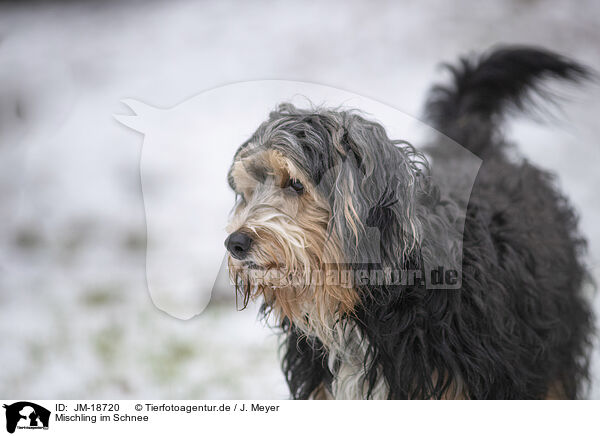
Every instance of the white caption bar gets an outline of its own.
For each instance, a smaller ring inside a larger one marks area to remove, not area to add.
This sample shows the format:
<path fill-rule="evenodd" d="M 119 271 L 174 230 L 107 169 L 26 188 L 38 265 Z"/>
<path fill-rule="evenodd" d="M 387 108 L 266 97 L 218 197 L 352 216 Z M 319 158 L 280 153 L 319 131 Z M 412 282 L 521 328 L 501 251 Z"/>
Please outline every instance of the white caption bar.
<path fill-rule="evenodd" d="M 106 401 L 1 400 L 4 406 L 0 434 L 31 435 L 53 435 L 125 435 L 186 434 L 279 435 L 283 436 L 332 434 L 339 435 L 402 434 L 485 435 L 528 434 L 584 434 L 600 430 L 595 417 L 600 405 L 597 401 L 566 402 L 562 401 L 539 402 L 535 401 L 491 402 L 444 401 L 386 402 L 303 402 L 258 400 L 254 401 L 176 401 L 148 400 Z"/>

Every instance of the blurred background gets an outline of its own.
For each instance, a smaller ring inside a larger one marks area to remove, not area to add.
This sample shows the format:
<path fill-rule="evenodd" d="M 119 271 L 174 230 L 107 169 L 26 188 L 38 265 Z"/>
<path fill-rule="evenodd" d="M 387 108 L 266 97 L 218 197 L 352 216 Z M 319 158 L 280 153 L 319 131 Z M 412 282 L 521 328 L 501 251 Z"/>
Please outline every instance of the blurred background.
<path fill-rule="evenodd" d="M 204 313 L 190 321 L 177 320 L 156 309 L 148 296 L 145 273 L 146 230 L 139 169 L 142 137 L 113 120 L 112 114 L 126 112 L 119 100 L 133 96 L 157 107 L 171 107 L 204 90 L 243 80 L 282 79 L 313 82 L 340 88 L 381 101 L 418 118 L 427 89 L 439 76 L 438 63 L 501 43 L 534 44 L 562 52 L 600 70 L 600 2 L 592 0 L 578 2 L 521 0 L 497 2 L 464 1 L 336 2 L 204 1 L 43 1 L 0 2 L 0 362 L 0 398 L 175 398 L 287 398 L 287 390 L 279 369 L 276 335 L 257 320 L 255 306 L 238 313 L 232 289 L 223 281 Z M 510 121 L 510 136 L 517 139 L 525 157 L 559 174 L 561 185 L 580 212 L 582 229 L 590 241 L 588 262 L 596 280 L 600 280 L 600 205 L 597 188 L 600 184 L 600 91 L 595 84 L 565 100 L 561 114 L 540 125 L 528 119 Z M 591 398 L 600 398 L 600 360 L 596 349 Z"/>

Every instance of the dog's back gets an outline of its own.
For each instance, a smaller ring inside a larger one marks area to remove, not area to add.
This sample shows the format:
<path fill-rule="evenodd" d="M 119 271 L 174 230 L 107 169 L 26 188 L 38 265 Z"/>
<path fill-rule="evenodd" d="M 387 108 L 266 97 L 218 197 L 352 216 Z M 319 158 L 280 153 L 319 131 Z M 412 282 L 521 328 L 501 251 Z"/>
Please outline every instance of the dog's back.
<path fill-rule="evenodd" d="M 463 284 L 461 303 L 456 329 L 464 329 L 457 346 L 464 357 L 459 361 L 462 380 L 468 398 L 542 398 L 546 397 L 577 398 L 588 375 L 588 350 L 593 328 L 592 313 L 581 292 L 588 275 L 581 260 L 586 244 L 578 231 L 576 214 L 557 188 L 554 176 L 525 161 L 517 163 L 505 156 L 506 143 L 501 132 L 503 118 L 512 109 L 524 109 L 533 93 L 544 95 L 540 87 L 540 79 L 557 78 L 576 82 L 590 75 L 584 67 L 568 59 L 543 50 L 519 47 L 498 49 L 476 60 L 463 59 L 458 67 L 451 67 L 453 83 L 433 88 L 427 107 L 429 119 L 437 129 L 480 157 L 483 161 L 468 204 L 464 235 Z M 467 329 L 474 333 L 468 340 Z"/>

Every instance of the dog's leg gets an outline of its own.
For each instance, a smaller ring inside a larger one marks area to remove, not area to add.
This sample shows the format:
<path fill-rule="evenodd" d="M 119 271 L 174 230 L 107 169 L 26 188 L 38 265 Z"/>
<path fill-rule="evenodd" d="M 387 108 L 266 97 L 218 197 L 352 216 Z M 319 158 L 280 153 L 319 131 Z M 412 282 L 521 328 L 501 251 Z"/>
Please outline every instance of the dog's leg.
<path fill-rule="evenodd" d="M 329 388 L 328 390 L 322 382 L 311 394 L 309 398 L 309 399 L 314 400 L 332 400 L 334 399 L 332 395 L 329 390 Z"/>

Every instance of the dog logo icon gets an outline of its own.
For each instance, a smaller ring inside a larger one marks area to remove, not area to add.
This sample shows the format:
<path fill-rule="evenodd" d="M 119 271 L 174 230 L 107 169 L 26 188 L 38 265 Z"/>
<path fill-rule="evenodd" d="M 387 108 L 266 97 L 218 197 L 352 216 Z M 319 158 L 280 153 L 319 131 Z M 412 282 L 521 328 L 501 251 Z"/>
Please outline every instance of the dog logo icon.
<path fill-rule="evenodd" d="M 14 433 L 16 429 L 48 429 L 50 416 L 51 412 L 47 409 L 35 403 L 25 401 L 21 401 L 8 405 L 2 405 L 6 410 L 6 430 L 10 433 Z"/>

